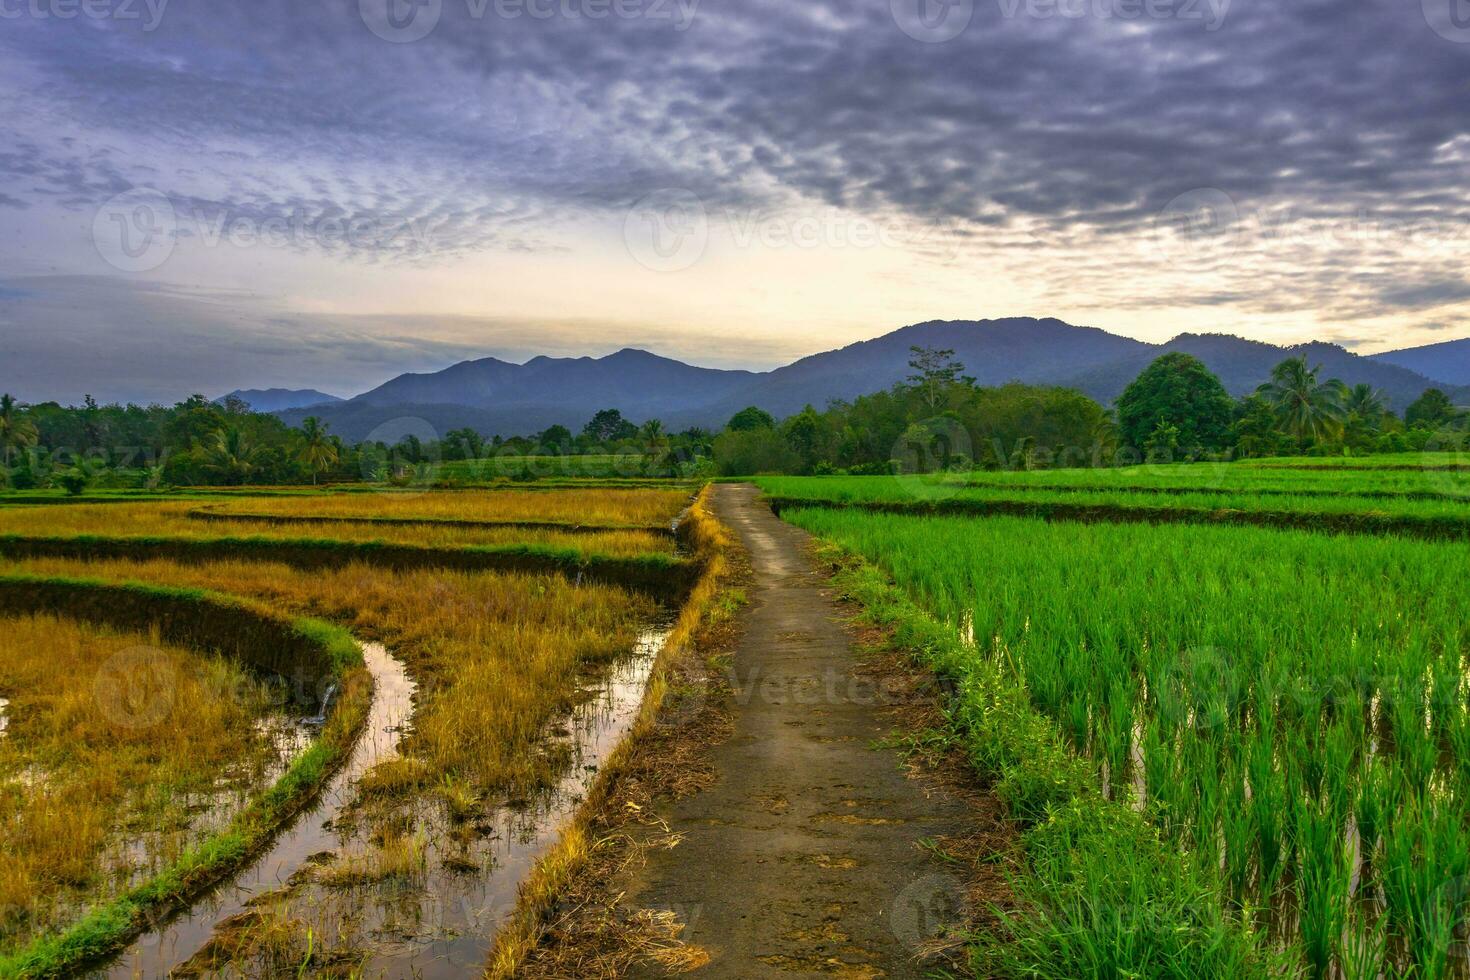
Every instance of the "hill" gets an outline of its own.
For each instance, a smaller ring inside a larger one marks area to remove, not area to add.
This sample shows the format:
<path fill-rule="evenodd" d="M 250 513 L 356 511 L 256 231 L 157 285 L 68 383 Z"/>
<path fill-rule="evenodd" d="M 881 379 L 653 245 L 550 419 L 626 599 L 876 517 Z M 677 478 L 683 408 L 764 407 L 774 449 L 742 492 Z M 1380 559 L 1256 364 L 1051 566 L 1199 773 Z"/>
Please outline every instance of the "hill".
<path fill-rule="evenodd" d="M 1315 343 L 1284 347 L 1222 334 L 1182 334 L 1164 344 L 1152 344 L 1049 318 L 1008 318 L 976 321 L 931 321 L 904 327 L 879 337 L 816 354 L 766 373 L 699 367 L 629 348 L 601 358 L 538 357 L 519 365 L 492 357 L 462 362 L 435 373 L 404 374 L 347 401 L 276 410 L 293 425 L 310 413 L 323 417 L 346 439 L 363 439 L 387 422 L 419 418 L 438 434 L 466 426 L 488 435 L 531 434 L 556 423 L 577 429 L 599 409 L 614 407 L 634 421 L 659 417 L 669 428 L 719 427 L 740 409 L 753 403 L 779 416 L 884 389 L 908 376 L 911 346 L 951 349 L 980 385 L 996 385 L 1011 381 L 1076 388 L 1106 404 L 1111 403 L 1150 361 L 1167 352 L 1182 351 L 1201 358 L 1235 396 L 1247 394 L 1267 379 L 1275 363 L 1299 355 L 1350 385 L 1365 382 L 1381 390 L 1392 407 L 1400 411 L 1428 387 L 1446 385 L 1384 358 L 1358 356 L 1335 344 Z M 1470 391 L 1451 390 L 1451 397 L 1470 398 Z"/>
<path fill-rule="evenodd" d="M 1371 359 L 1405 368 L 1444 385 L 1461 386 L 1470 386 L 1470 337 L 1416 348 L 1405 349 L 1372 355 Z"/>
<path fill-rule="evenodd" d="M 303 407 L 342 402 L 342 398 L 313 389 L 294 389 L 272 388 L 270 389 L 238 389 L 214 400 L 219 404 L 232 397 L 245 401 L 257 412 L 272 413 Z"/>

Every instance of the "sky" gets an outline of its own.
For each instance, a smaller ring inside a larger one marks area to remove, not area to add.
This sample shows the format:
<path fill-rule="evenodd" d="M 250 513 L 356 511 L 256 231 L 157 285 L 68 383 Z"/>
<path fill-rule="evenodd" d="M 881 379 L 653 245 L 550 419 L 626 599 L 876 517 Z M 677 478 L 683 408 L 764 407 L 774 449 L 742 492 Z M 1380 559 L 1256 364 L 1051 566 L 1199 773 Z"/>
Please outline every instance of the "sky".
<path fill-rule="evenodd" d="M 763 368 L 925 320 L 1047 315 L 1155 342 L 1183 332 L 1228 332 L 1281 344 L 1323 339 L 1369 353 L 1470 335 L 1470 0 L 39 0 L 0 0 L 0 387 L 25 399 L 168 401 L 240 387 L 312 387 L 348 396 L 404 371 L 435 370 L 468 357 L 603 354 L 631 345 L 707 366 Z"/>

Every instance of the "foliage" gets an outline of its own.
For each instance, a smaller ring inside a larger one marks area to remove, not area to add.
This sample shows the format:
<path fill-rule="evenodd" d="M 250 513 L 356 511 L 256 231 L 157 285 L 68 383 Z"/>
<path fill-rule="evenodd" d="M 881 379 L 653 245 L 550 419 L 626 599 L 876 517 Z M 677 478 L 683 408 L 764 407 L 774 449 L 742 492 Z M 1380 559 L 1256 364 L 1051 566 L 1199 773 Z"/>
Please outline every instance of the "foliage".
<path fill-rule="evenodd" d="M 1304 357 L 1286 359 L 1273 368 L 1270 380 L 1258 388 L 1258 393 L 1275 408 L 1278 420 L 1286 432 L 1300 442 L 1319 441 L 1341 435 L 1347 413 L 1346 404 L 1348 393 L 1342 382 L 1336 379 L 1318 382 L 1319 368 L 1310 367 Z"/>
<path fill-rule="evenodd" d="M 1139 450 L 1146 450 L 1150 444 L 1192 457 L 1225 449 L 1229 444 L 1229 429 L 1232 418 L 1232 401 L 1223 386 L 1201 361 L 1187 354 L 1174 352 L 1156 359 L 1127 387 L 1116 403 L 1120 436 L 1126 444 Z M 1171 428 L 1177 430 L 1177 435 L 1164 440 L 1154 437 Z M 1176 456 L 1157 457 L 1167 462 Z"/>
<path fill-rule="evenodd" d="M 741 432 L 776 428 L 776 420 L 769 412 L 752 405 L 741 410 L 731 417 L 726 426 L 726 431 Z"/>

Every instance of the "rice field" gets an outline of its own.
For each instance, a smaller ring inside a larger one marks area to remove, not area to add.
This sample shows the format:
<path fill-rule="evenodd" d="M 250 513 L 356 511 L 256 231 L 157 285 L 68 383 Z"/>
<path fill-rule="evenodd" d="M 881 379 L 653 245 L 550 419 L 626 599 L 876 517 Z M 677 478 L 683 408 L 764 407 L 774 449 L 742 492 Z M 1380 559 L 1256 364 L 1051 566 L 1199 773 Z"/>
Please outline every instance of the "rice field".
<path fill-rule="evenodd" d="M 874 565 L 942 631 L 929 649 L 952 647 L 964 691 L 969 670 L 986 670 L 1016 689 L 1020 711 L 1037 713 L 1067 755 L 1081 762 L 1079 793 L 1105 801 L 1085 822 L 1106 826 L 1110 807 L 1140 816 L 1166 849 L 1152 864 L 1129 864 L 1138 853 L 1067 823 L 1066 763 L 1053 760 L 1054 777 L 1004 762 L 1006 790 L 1032 830 L 1021 889 L 1037 912 L 975 946 L 982 972 L 1023 976 L 1148 975 L 1191 973 L 1375 977 L 1464 976 L 1470 891 L 1470 688 L 1466 675 L 1470 630 L 1470 556 L 1463 544 L 1245 527 L 1116 524 L 1010 517 L 913 516 L 819 506 L 821 500 L 892 500 L 901 490 L 892 478 L 762 481 L 788 501 L 781 516 Z M 1228 934 L 1258 952 L 1253 965 L 1203 957 Z M 1170 853 L 1179 855 L 1178 890 L 1159 884 Z M 1368 506 L 1364 498 L 1344 494 L 1333 506 Z M 977 742 L 976 760 L 996 758 L 995 750 Z M 1244 488 L 1230 498 L 1244 510 L 1252 504 Z M 1279 498 L 1262 496 L 1255 506 L 1279 508 Z M 1195 936 L 1187 952 L 1169 936 Z M 1005 698 L 994 696 L 985 711 L 998 714 Z"/>
<path fill-rule="evenodd" d="M 924 508 L 951 508 L 1014 505 L 1038 509 L 1081 507 L 1124 510 L 1166 519 L 1170 513 L 1236 514 L 1275 513 L 1306 523 L 1353 518 L 1419 523 L 1470 536 L 1470 497 L 1440 494 L 1425 496 L 1409 491 L 1399 493 L 1371 490 L 1361 482 L 1322 486 L 1314 480 L 1283 480 L 1275 486 L 1244 486 L 1239 489 L 1194 488 L 1171 481 L 1167 484 L 1143 483 L 1114 487 L 1104 486 L 1099 478 L 1062 478 L 1060 472 L 1026 474 L 1036 479 L 995 482 L 992 474 L 969 474 L 958 477 L 763 477 L 757 481 L 769 496 L 782 502 L 804 502 Z M 1202 474 L 1213 478 L 1213 469 Z"/>
<path fill-rule="evenodd" d="M 486 951 L 493 922 L 463 919 L 473 895 L 483 895 L 514 842 L 526 835 L 578 764 L 581 736 L 565 727 L 586 710 L 602 679 L 645 643 L 654 625 L 675 614 L 639 584 L 556 572 L 453 568 L 455 554 L 473 548 L 554 549 L 569 553 L 672 561 L 677 543 L 669 528 L 691 501 L 688 491 L 596 488 L 529 491 L 321 493 L 46 506 L 0 506 L 0 535 L 75 542 L 64 557 L 0 557 L 0 577 L 114 583 L 230 597 L 288 618 L 323 620 L 384 651 L 406 676 L 406 721 L 390 733 L 366 731 L 361 739 L 392 738 L 391 750 L 348 781 L 330 803 L 328 851 L 304 854 L 228 929 L 215 929 L 207 911 L 181 920 L 192 949 L 141 944 L 103 972 L 122 975 L 196 969 L 272 974 L 282 968 L 417 970 L 449 949 Z M 311 741 L 298 716 L 275 722 L 279 683 L 208 649 L 162 647 L 171 703 L 190 709 L 177 731 L 92 729 L 86 714 L 106 709 L 96 693 L 113 648 L 145 642 L 52 616 L 0 621 L 0 688 L 8 729 L 0 735 L 1 843 L 24 856 L 0 876 L 0 973 L 47 974 L 47 957 L 73 956 L 83 895 L 102 896 L 104 881 L 139 882 L 187 849 L 192 828 L 217 829 Z M 326 568 L 273 559 L 246 539 L 294 545 L 323 539 L 413 545 L 419 555 L 445 555 L 446 566 L 399 568 L 347 560 Z M 97 818 L 77 821 L 70 837 L 47 836 L 63 816 L 51 791 L 89 802 Z M 148 554 L 151 542 L 179 538 L 221 545 L 188 562 Z M 127 555 L 87 553 L 92 542 L 138 541 Z M 118 849 L 150 858 L 128 873 L 117 860 Z M 66 683 L 42 675 L 47 662 L 68 663 Z M 35 781 L 36 772 L 67 774 Z"/>
<path fill-rule="evenodd" d="M 13 943 L 43 933 L 72 918 L 86 905 L 106 900 L 169 865 L 227 821 L 247 797 L 279 775 L 293 747 L 291 722 L 273 689 L 226 658 L 201 656 L 148 635 L 85 625 L 69 619 L 40 614 L 0 617 L 0 823 L 0 933 Z"/>

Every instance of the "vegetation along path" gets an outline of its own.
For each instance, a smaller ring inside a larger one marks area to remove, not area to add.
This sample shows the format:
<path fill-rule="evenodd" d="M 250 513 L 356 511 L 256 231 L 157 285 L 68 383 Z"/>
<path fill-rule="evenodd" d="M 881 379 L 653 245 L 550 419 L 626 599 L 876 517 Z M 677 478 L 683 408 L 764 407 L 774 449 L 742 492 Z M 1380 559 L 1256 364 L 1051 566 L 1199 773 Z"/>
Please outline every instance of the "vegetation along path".
<path fill-rule="evenodd" d="M 718 779 L 709 789 L 675 803 L 667 822 L 684 839 L 676 848 L 652 854 L 626 897 L 643 907 L 673 911 L 687 926 L 680 938 L 707 951 L 712 958 L 697 976 L 742 978 L 799 975 L 858 977 L 918 977 L 917 949 L 962 887 L 920 841 L 966 835 L 970 808 L 958 797 L 905 776 L 898 753 L 875 747 L 893 728 L 873 679 L 863 675 L 840 607 L 823 592 L 823 580 L 807 555 L 808 534 L 777 519 L 748 484 L 714 487 L 715 514 L 739 536 L 750 557 L 754 579 L 742 637 L 734 653 L 736 700 L 733 736 L 712 751 Z"/>

